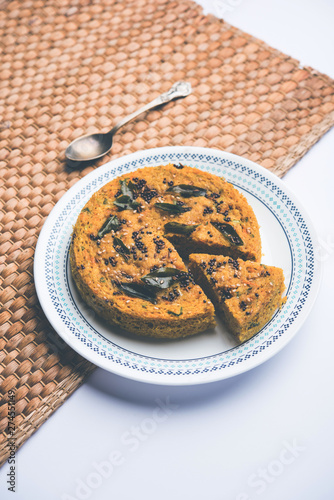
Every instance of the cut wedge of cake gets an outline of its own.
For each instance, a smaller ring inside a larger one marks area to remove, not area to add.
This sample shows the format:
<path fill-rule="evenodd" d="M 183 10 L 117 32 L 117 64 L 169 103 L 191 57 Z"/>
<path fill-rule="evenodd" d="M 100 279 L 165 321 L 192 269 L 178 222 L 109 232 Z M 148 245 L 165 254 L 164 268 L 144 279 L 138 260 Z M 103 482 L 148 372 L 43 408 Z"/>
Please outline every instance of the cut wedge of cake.
<path fill-rule="evenodd" d="M 272 317 L 276 309 L 281 307 L 285 300 L 281 297 L 285 288 L 283 271 L 279 268 L 262 264 L 255 262 L 221 256 L 214 256 L 206 254 L 191 254 L 189 258 L 189 267 L 194 276 L 196 281 L 203 289 L 215 306 L 216 310 L 232 333 L 242 342 L 246 341 L 259 331 Z"/>

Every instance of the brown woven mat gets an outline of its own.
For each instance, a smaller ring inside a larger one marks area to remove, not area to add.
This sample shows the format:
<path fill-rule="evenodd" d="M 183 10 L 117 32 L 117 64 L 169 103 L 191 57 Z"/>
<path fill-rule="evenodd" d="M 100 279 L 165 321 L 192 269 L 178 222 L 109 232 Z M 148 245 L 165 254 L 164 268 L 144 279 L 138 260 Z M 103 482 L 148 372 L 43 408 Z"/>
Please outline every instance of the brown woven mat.
<path fill-rule="evenodd" d="M 16 446 L 20 446 L 81 383 L 94 367 L 65 346 L 47 322 L 35 295 L 32 272 L 34 249 L 40 229 L 51 209 L 69 187 L 95 167 L 70 172 L 64 165 L 64 151 L 69 142 L 80 135 L 100 130 L 107 131 L 119 119 L 168 89 L 174 81 L 183 79 L 190 82 L 194 90 L 190 96 L 147 114 L 123 129 L 115 138 L 112 154 L 100 161 L 99 165 L 113 158 L 146 148 L 170 145 L 187 145 L 215 147 L 248 157 L 282 176 L 334 123 L 334 81 L 310 68 L 301 68 L 298 62 L 239 30 L 211 16 L 202 15 L 201 8 L 186 0 L 100 0 L 96 2 L 81 0 L 37 0 L 10 2 L 0 0 L 1 14 L 0 128 L 1 210 L 2 233 L 0 242 L 2 287 L 0 292 L 2 304 L 0 350 L 1 373 L 0 438 L 0 465 L 9 454 L 8 402 L 14 397 L 16 402 L 15 434 Z"/>

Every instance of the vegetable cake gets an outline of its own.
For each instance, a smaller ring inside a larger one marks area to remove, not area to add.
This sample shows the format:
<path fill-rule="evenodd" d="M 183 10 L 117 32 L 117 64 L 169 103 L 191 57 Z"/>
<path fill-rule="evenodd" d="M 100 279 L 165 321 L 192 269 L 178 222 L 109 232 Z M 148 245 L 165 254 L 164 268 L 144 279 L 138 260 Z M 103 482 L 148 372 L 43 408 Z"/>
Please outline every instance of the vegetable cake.
<path fill-rule="evenodd" d="M 221 256 L 215 256 L 204 254 L 194 254 L 189 256 L 189 266 L 196 280 L 211 299 L 226 325 L 233 332 L 240 342 L 246 341 L 261 329 L 271 318 L 277 308 L 281 307 L 285 300 L 281 297 L 285 288 L 283 272 L 280 268 L 269 266 L 255 262 Z"/>
<path fill-rule="evenodd" d="M 261 243 L 258 224 L 253 211 L 242 194 L 224 179 L 200 170 L 186 166 L 169 164 L 164 166 L 143 168 L 126 174 L 109 182 L 92 196 L 80 213 L 73 231 L 70 252 L 70 262 L 73 278 L 82 297 L 99 315 L 133 333 L 161 338 L 176 338 L 198 333 L 215 326 L 214 307 L 188 271 L 182 259 L 195 252 L 210 254 L 225 255 L 246 260 L 259 261 L 261 256 Z"/>

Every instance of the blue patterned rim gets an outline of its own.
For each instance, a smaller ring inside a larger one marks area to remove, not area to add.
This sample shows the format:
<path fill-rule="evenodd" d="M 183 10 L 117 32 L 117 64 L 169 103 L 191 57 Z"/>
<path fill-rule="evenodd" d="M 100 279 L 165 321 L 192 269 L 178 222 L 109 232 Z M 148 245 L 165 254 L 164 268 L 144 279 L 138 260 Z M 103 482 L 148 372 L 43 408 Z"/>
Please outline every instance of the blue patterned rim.
<path fill-rule="evenodd" d="M 75 350 L 96 364 L 119 374 L 145 381 L 171 384 L 176 383 L 198 383 L 221 379 L 247 370 L 269 358 L 289 341 L 305 318 L 316 295 L 319 282 L 318 262 L 315 262 L 313 231 L 298 203 L 278 178 L 263 168 L 247 160 L 224 152 L 202 148 L 170 147 L 143 151 L 115 160 L 92 172 L 72 187 L 58 203 L 43 228 L 36 252 L 40 266 L 35 266 L 35 276 L 37 292 L 44 311 L 55 328 Z M 273 214 L 284 232 L 291 254 L 291 276 L 287 288 L 287 303 L 258 334 L 243 344 L 218 354 L 192 359 L 166 359 L 146 356 L 124 348 L 102 335 L 83 315 L 80 306 L 74 300 L 69 282 L 68 265 L 68 252 L 72 228 L 82 207 L 95 191 L 115 177 L 145 166 L 155 166 L 170 163 L 182 163 L 224 177 L 236 187 L 251 194 Z M 40 262 L 45 263 L 42 274 Z"/>

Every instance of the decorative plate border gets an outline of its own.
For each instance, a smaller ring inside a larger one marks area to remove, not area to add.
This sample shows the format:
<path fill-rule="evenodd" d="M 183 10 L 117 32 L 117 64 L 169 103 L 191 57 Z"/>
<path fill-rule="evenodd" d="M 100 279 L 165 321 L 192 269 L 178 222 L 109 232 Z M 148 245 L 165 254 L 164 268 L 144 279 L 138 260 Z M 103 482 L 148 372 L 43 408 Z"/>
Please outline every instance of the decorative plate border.
<path fill-rule="evenodd" d="M 110 162 L 89 174 L 70 189 L 57 204 L 45 223 L 37 245 L 34 270 L 37 293 L 42 306 L 50 322 L 67 343 L 85 357 L 97 365 L 123 376 L 152 383 L 177 384 L 196 384 L 225 378 L 245 371 L 263 362 L 281 349 L 294 335 L 306 317 L 317 294 L 320 278 L 320 263 L 314 260 L 314 231 L 307 216 L 299 203 L 278 178 L 265 169 L 243 158 L 221 151 L 203 148 L 179 147 L 166 147 L 138 152 Z M 285 305 L 259 333 L 243 344 L 222 353 L 195 359 L 171 360 L 146 356 L 126 349 L 103 337 L 83 316 L 71 293 L 68 272 L 68 252 L 72 228 L 82 207 L 94 192 L 106 183 L 118 176 L 145 166 L 155 166 L 169 162 L 176 163 L 180 162 L 224 177 L 236 186 L 248 191 L 259 199 L 273 213 L 283 229 L 289 242 L 292 262 L 292 272 Z"/>

